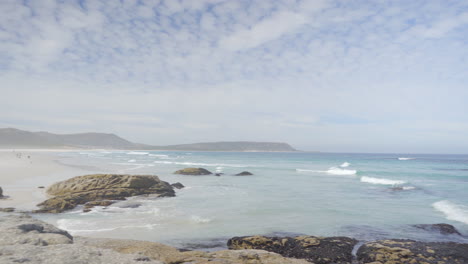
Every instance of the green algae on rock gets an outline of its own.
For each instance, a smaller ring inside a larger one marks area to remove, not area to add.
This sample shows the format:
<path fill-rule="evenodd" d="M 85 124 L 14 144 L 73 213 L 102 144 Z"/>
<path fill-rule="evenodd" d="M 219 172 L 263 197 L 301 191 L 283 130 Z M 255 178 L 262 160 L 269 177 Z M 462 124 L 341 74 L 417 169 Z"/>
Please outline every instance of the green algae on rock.
<path fill-rule="evenodd" d="M 237 237 L 231 238 L 228 242 L 228 248 L 237 250 L 242 249 L 259 249 L 277 253 L 285 257 L 303 259 L 318 264 L 336 263 L 343 264 L 352 263 L 352 251 L 354 246 L 357 242 L 357 240 L 346 237 L 319 237 L 309 236 L 287 237 L 246 236 L 248 237 Z"/>
<path fill-rule="evenodd" d="M 357 257 L 360 263 L 402 264 L 418 264 L 422 263 L 427 264 L 463 264 L 468 263 L 468 244 L 462 244 L 451 242 L 422 242 L 410 240 L 396 239 L 389 240 L 382 240 L 373 242 L 369 242 L 360 247 L 357 253 Z"/>

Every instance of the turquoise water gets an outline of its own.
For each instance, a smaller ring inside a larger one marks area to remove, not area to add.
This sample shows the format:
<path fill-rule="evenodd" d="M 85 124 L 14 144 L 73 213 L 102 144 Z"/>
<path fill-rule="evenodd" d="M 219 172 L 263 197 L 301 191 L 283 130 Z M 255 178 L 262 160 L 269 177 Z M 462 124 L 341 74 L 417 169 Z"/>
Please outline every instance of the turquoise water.
<path fill-rule="evenodd" d="M 143 174 L 153 174 L 170 183 L 181 182 L 187 187 L 177 191 L 177 197 L 157 199 L 142 198 L 138 197 L 117 203 L 106 209 L 97 207 L 91 213 L 82 213 L 78 210 L 58 215 L 40 215 L 42 219 L 52 222 L 76 235 L 139 239 L 162 242 L 181 247 L 220 247 L 232 236 L 259 234 L 292 233 L 327 236 L 344 235 L 364 240 L 383 238 L 408 238 L 432 241 L 468 241 L 460 236 L 445 236 L 424 232 L 411 226 L 415 224 L 438 223 L 450 223 L 468 236 L 468 155 L 348 154 L 315 153 L 201 152 L 168 152 L 94 151 L 63 154 L 62 163 L 85 166 L 92 172 Z M 173 175 L 174 171 L 187 167 L 202 167 L 214 172 L 223 172 L 223 176 L 193 176 Z M 254 176 L 232 176 L 244 170 L 252 172 Z"/>

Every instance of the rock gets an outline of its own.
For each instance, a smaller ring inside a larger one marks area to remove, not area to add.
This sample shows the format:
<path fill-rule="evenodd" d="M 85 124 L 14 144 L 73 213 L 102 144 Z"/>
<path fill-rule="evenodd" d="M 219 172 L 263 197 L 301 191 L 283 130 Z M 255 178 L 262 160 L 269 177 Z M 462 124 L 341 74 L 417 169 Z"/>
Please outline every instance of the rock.
<path fill-rule="evenodd" d="M 449 224 L 439 223 L 441 224 L 425 224 L 413 225 L 414 227 L 428 231 L 433 232 L 437 232 L 444 235 L 452 234 L 461 235 L 461 233 L 453 226 Z"/>
<path fill-rule="evenodd" d="M 253 175 L 253 174 L 247 171 L 244 171 L 242 172 L 234 175 L 237 176 L 248 176 Z"/>
<path fill-rule="evenodd" d="M 155 264 L 163 264 L 162 262 L 150 259 L 146 256 L 139 254 L 122 254 L 109 249 L 101 249 L 93 247 L 89 247 L 79 244 L 75 244 L 72 236 L 65 231 L 59 229 L 51 225 L 26 215 L 9 215 L 0 217 L 0 263 L 23 263 L 46 264 L 81 264 L 85 263 L 94 264 L 111 263 L 136 264 L 141 262 Z"/>
<path fill-rule="evenodd" d="M 14 212 L 15 210 L 15 208 L 11 207 L 7 207 L 5 208 L 0 208 L 0 212 Z"/>
<path fill-rule="evenodd" d="M 216 173 L 215 176 L 220 176 L 224 175 L 224 173 Z"/>
<path fill-rule="evenodd" d="M 44 189 L 46 187 L 42 186 L 38 186 L 39 189 Z"/>
<path fill-rule="evenodd" d="M 3 196 L 3 191 L 1 187 L 0 188 L 0 198 L 4 197 Z"/>
<path fill-rule="evenodd" d="M 393 239 L 395 240 L 382 240 L 374 242 L 369 242 L 360 247 L 357 253 L 357 256 L 359 263 L 370 263 L 375 262 L 385 264 L 417 264 L 421 263 L 432 264 L 457 264 L 468 263 L 468 244 L 462 244 L 451 242 L 419 242 L 411 240 Z"/>
<path fill-rule="evenodd" d="M 2 235 L 0 237 L 0 246 L 20 244 L 27 244 L 44 246 L 58 244 L 69 244 L 73 242 L 72 236 L 67 232 L 59 229 L 51 225 L 26 215 L 11 215 L 0 218 L 0 231 Z"/>
<path fill-rule="evenodd" d="M 39 204 L 40 209 L 34 212 L 47 213 L 59 213 L 74 208 L 79 204 L 90 204 L 86 209 L 92 208 L 93 201 L 99 205 L 113 203 L 108 200 L 125 200 L 127 197 L 139 195 L 152 195 L 155 197 L 171 197 L 176 195 L 173 188 L 169 183 L 159 180 L 158 176 L 144 175 L 125 175 L 103 174 L 88 175 L 75 177 L 68 180 L 56 183 L 52 185 L 47 189 L 47 194 L 55 196 Z"/>
<path fill-rule="evenodd" d="M 352 262 L 352 250 L 357 241 L 351 238 L 345 237 L 320 237 L 308 236 L 286 237 L 276 237 L 254 236 L 248 237 L 237 237 L 231 238 L 228 242 L 229 249 L 260 249 L 277 253 L 285 257 L 303 259 L 317 264 L 336 263 L 344 264 Z"/>
<path fill-rule="evenodd" d="M 174 174 L 189 175 L 210 175 L 213 173 L 203 168 L 184 168 L 186 169 L 179 170 L 175 172 L 174 173 Z"/>
<path fill-rule="evenodd" d="M 214 252 L 188 251 L 183 252 L 173 247 L 154 242 L 129 240 L 92 238 L 77 237 L 75 241 L 83 245 L 114 250 L 121 253 L 139 253 L 153 259 L 161 260 L 165 263 L 180 263 L 203 264 L 286 264 L 311 264 L 304 260 L 285 258 L 278 254 L 260 250 L 226 250 Z"/>
<path fill-rule="evenodd" d="M 171 184 L 171 186 L 177 189 L 181 189 L 185 187 L 184 185 L 179 182 Z"/>

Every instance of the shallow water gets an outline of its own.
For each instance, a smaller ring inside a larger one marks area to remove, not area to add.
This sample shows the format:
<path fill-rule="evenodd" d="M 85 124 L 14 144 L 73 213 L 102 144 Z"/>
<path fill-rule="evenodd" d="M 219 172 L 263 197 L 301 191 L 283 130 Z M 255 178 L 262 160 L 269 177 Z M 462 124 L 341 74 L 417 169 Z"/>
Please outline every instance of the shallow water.
<path fill-rule="evenodd" d="M 180 247 L 193 248 L 212 248 L 223 247 L 227 238 L 234 236 L 286 232 L 325 236 L 344 235 L 366 240 L 385 238 L 406 238 L 430 241 L 447 241 L 468 242 L 466 238 L 455 236 L 444 236 L 416 229 L 410 225 L 426 223 L 450 223 L 468 236 L 468 155 L 348 154 L 312 153 L 275 153 L 195 152 L 94 151 L 63 153 L 62 163 L 98 168 L 92 172 L 105 172 L 139 174 L 153 174 L 170 183 L 181 182 L 187 187 L 177 191 L 177 197 L 156 199 L 134 197 L 126 201 L 116 203 L 106 209 L 97 207 L 91 213 L 82 213 L 78 210 L 56 215 L 39 215 L 40 218 L 55 224 L 77 235 L 139 239 L 161 242 Z M 203 167 L 213 172 L 223 172 L 224 176 L 191 176 L 173 175 L 174 171 L 186 167 Z M 252 172 L 254 176 L 232 176 L 244 170 Z"/>

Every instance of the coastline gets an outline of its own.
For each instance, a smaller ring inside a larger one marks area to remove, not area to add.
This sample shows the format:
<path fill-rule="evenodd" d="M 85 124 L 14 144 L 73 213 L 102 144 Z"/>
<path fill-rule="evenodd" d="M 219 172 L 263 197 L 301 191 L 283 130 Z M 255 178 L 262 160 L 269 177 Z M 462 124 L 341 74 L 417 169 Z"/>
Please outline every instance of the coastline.
<path fill-rule="evenodd" d="M 28 211 L 36 209 L 36 204 L 46 199 L 45 189 L 38 189 L 39 185 L 46 187 L 56 182 L 82 175 L 95 173 L 98 168 L 70 165 L 60 162 L 64 160 L 57 154 L 65 151 L 49 150 L 10 150 L 8 151 L 0 151 L 0 175 L 4 175 L 0 184 L 6 197 L 0 200 L 0 207 L 15 207 L 19 211 L 23 210 Z M 245 248 L 242 238 L 239 248 L 233 248 L 243 250 L 227 250 L 215 251 L 210 253 L 190 250 L 186 253 L 178 248 L 155 242 L 140 240 L 127 240 L 119 238 L 98 238 L 91 235 L 87 237 L 83 236 L 75 237 L 73 248 L 67 249 L 73 251 L 75 246 L 81 251 L 83 247 L 95 253 L 88 247 L 96 247 L 100 250 L 111 250 L 122 253 L 139 253 L 144 252 L 143 256 L 162 263 L 173 263 L 165 261 L 173 257 L 178 261 L 186 260 L 190 263 L 219 263 L 211 260 L 219 258 L 223 259 L 223 263 L 251 263 L 238 260 L 244 256 L 253 256 L 253 258 L 268 259 L 260 263 L 311 263 L 295 259 L 283 260 L 281 256 L 289 256 L 290 251 L 278 251 L 280 255 L 273 255 L 268 253 L 269 247 L 262 244 Z M 317 245 L 326 246 L 326 243 L 321 242 L 317 244 L 315 237 L 309 237 L 303 243 Z M 372 256 L 375 249 L 372 243 L 363 248 L 368 251 L 364 257 Z M 391 240 L 383 240 L 375 248 L 391 247 Z M 265 239 L 256 236 L 254 241 L 276 241 L 269 238 Z M 416 244 L 421 242 L 416 242 L 415 247 L 407 250 L 416 250 L 418 246 L 426 247 L 426 244 Z M 0 224 L 4 217 L 10 217 L 4 213 L 0 213 Z M 102 254 L 107 257 L 108 251 L 95 254 Z M 359 247 L 367 241 L 360 241 Z M 466 247 L 468 244 L 456 244 Z M 357 255 L 353 254 L 352 258 L 356 259 Z M 16 217 L 23 214 L 15 213 Z M 357 252 L 357 245 L 353 250 Z M 268 249 L 266 251 L 257 249 Z M 0 252 L 2 247 L 0 242 Z M 277 240 L 282 241 L 286 238 Z"/>

